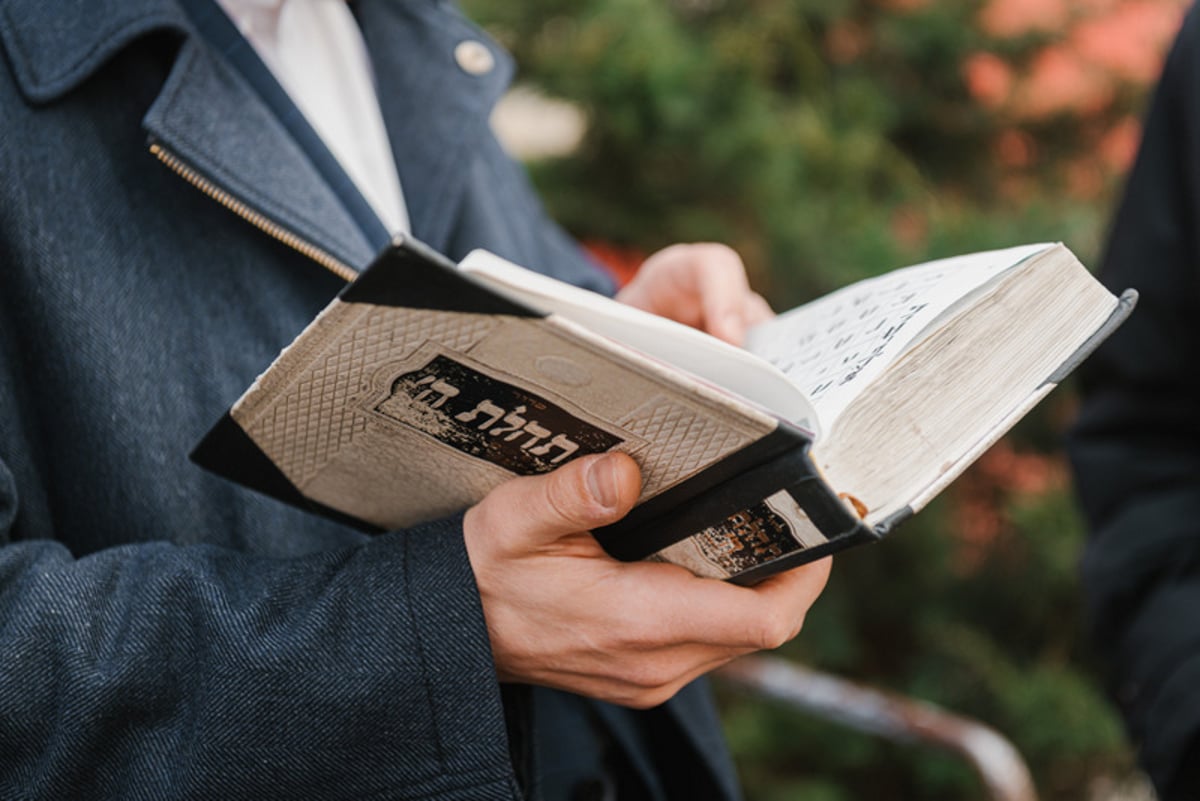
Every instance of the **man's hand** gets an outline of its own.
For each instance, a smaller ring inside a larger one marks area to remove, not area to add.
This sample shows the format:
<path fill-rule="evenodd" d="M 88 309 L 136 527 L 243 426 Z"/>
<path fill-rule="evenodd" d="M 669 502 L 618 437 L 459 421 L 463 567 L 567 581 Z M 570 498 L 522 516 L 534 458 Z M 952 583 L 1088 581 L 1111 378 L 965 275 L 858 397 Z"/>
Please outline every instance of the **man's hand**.
<path fill-rule="evenodd" d="M 499 679 L 558 688 L 631 707 L 646 708 L 666 701 L 691 680 L 739 655 L 783 644 L 799 633 L 805 614 L 827 581 L 829 559 L 777 575 L 750 589 L 696 576 L 679 566 L 651 562 L 621 563 L 607 556 L 588 531 L 619 519 L 631 509 L 639 493 L 640 475 L 635 462 L 623 453 L 580 458 L 547 475 L 515 479 L 498 487 L 466 514 L 464 525 L 467 550 L 478 583 Z"/>
<path fill-rule="evenodd" d="M 642 265 L 633 279 L 615 296 L 619 301 L 702 330 L 735 345 L 741 345 L 747 328 L 773 316 L 773 311 L 762 297 L 750 289 L 743 263 L 735 251 L 721 244 L 703 243 L 674 245 L 652 255 Z"/>

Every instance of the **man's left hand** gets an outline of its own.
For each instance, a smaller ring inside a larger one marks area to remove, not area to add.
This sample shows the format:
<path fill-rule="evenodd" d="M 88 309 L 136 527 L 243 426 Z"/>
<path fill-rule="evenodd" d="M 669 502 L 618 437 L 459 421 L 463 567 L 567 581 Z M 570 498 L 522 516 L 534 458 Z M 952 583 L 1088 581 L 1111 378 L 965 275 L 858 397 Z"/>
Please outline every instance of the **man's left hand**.
<path fill-rule="evenodd" d="M 773 312 L 765 300 L 750 288 L 742 260 L 735 251 L 724 245 L 714 243 L 675 244 L 652 255 L 644 262 L 631 282 L 616 295 L 616 300 L 699 329 L 735 345 L 741 345 L 748 328 L 773 316 Z"/>

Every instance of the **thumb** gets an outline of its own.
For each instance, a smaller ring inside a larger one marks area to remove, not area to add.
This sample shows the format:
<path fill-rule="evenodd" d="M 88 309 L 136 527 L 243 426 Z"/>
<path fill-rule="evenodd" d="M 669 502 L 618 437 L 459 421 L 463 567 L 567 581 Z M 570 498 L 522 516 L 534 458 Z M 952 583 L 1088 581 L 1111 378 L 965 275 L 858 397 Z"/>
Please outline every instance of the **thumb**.
<path fill-rule="evenodd" d="M 635 461 L 624 453 L 610 453 L 577 459 L 546 475 L 514 479 L 496 488 L 477 507 L 488 522 L 490 529 L 516 535 L 525 542 L 550 542 L 568 534 L 589 530 L 618 521 L 633 507 L 640 491 L 640 472 Z"/>

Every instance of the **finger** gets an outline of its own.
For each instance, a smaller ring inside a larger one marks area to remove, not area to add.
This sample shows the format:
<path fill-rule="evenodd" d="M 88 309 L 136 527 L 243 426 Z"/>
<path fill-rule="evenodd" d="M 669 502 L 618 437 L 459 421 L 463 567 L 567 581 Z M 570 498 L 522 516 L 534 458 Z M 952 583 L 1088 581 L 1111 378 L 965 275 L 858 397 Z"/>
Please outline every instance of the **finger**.
<path fill-rule="evenodd" d="M 744 302 L 751 293 L 744 266 L 736 251 L 722 245 L 710 244 L 697 248 L 697 267 L 691 272 L 696 285 L 696 295 L 700 300 L 703 316 L 703 327 L 708 333 L 739 346 L 744 338 L 746 326 Z"/>
<path fill-rule="evenodd" d="M 825 559 L 774 576 L 752 587 L 742 587 L 721 581 L 691 577 L 680 578 L 672 591 L 661 595 L 661 618 L 665 636 L 680 642 L 692 642 L 737 649 L 755 650 L 776 648 L 791 639 L 799 632 L 807 612 L 824 587 L 829 574 L 831 560 Z"/>
<path fill-rule="evenodd" d="M 703 249 L 705 245 L 685 244 L 675 244 L 658 251 L 647 258 L 638 269 L 633 279 L 617 293 L 616 299 L 621 302 L 699 328 L 701 321 L 701 310 L 697 302 L 698 292 L 692 273 L 695 267 L 697 249 Z"/>
<path fill-rule="evenodd" d="M 763 297 L 755 292 L 751 291 L 743 303 L 744 317 L 748 328 L 776 317 L 774 311 Z"/>
<path fill-rule="evenodd" d="M 684 645 L 639 655 L 628 656 L 605 663 L 589 663 L 586 669 L 578 671 L 560 668 L 534 679 L 537 683 L 626 706 L 645 708 L 663 703 L 692 681 L 746 653 L 746 649 L 737 650 L 695 645 Z"/>
<path fill-rule="evenodd" d="M 621 452 L 579 458 L 546 475 L 518 478 L 500 485 L 468 513 L 476 516 L 490 536 L 507 539 L 511 546 L 549 542 L 573 533 L 585 531 L 617 521 L 631 509 L 640 491 L 640 471 L 632 458 Z"/>

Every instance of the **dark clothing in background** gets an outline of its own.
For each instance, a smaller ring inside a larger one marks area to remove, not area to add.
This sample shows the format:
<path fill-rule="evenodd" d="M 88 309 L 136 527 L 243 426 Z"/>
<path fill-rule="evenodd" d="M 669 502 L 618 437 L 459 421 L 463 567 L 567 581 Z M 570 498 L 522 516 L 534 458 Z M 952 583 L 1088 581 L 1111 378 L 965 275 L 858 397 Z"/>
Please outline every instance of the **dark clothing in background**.
<path fill-rule="evenodd" d="M 188 451 L 271 360 L 344 285 L 341 279 L 248 220 L 277 227 L 358 269 L 387 241 L 293 118 L 271 105 L 270 77 L 237 68 L 246 54 L 196 35 L 196 19 L 171 0 L 109 0 L 76 4 L 0 1 L 0 746 L 0 799 L 91 799 L 514 799 L 520 796 L 509 744 L 535 797 L 557 754 L 540 726 L 585 717 L 596 724 L 572 743 L 616 751 L 605 758 L 651 798 L 705 789 L 713 797 L 737 797 L 733 774 L 706 691 L 694 685 L 658 711 L 639 713 L 538 689 L 501 694 L 457 517 L 372 538 L 234 486 L 189 464 Z M 607 291 L 607 280 L 546 217 L 520 169 L 500 150 L 487 125 L 488 111 L 511 77 L 510 61 L 490 42 L 498 66 L 474 76 L 455 65 L 454 46 L 484 36 L 442 0 L 363 0 L 354 6 L 373 60 L 381 101 L 416 236 L 455 259 L 477 246 L 574 283 Z M 150 154 L 151 143 L 203 177 L 241 216 L 207 196 Z M 566 765 L 584 778 L 602 756 L 597 751 Z M 571 790 L 560 775 L 546 785 Z"/>
<path fill-rule="evenodd" d="M 1135 313 L 1084 367 L 1084 406 L 1070 445 L 1080 497 L 1092 532 L 1082 564 L 1093 638 L 1107 666 L 1111 693 L 1121 709 L 1144 766 L 1165 801 L 1200 798 L 1200 16 L 1192 10 L 1170 55 L 1146 123 L 1143 143 L 1113 227 L 1102 269 L 1103 281 L 1113 290 L 1133 286 L 1141 293 Z"/>

